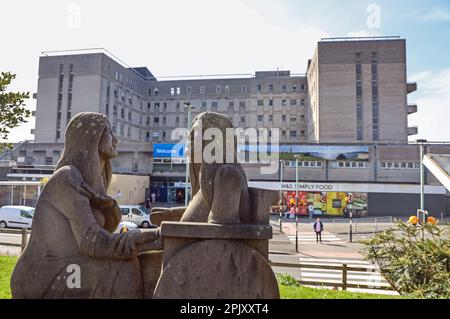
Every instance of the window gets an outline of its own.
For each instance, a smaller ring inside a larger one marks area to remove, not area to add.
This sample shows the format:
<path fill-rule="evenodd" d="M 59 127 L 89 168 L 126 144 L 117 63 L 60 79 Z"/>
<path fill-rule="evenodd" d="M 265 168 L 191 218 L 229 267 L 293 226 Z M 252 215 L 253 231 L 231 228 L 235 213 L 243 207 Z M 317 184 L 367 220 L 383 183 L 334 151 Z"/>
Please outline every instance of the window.
<path fill-rule="evenodd" d="M 269 121 L 271 121 L 272 123 L 273 119 L 273 115 L 269 115 Z"/>
<path fill-rule="evenodd" d="M 229 101 L 229 105 L 230 109 L 232 107 L 234 107 L 234 101 Z"/>
<path fill-rule="evenodd" d="M 216 93 L 221 93 L 221 87 L 222 86 L 218 85 L 216 87 Z"/>
<path fill-rule="evenodd" d="M 305 91 L 305 85 L 303 84 L 301 84 L 301 90 L 302 92 Z"/>
<path fill-rule="evenodd" d="M 157 96 L 158 94 L 158 90 L 156 87 L 154 90 L 154 95 Z"/>
<path fill-rule="evenodd" d="M 170 95 L 173 96 L 175 95 L 175 89 L 173 86 L 170 90 Z"/>
<path fill-rule="evenodd" d="M 191 86 L 187 87 L 186 91 L 188 95 L 190 95 L 192 91 L 191 87 L 189 87 Z"/>
<path fill-rule="evenodd" d="M 292 88 L 293 91 L 297 91 L 297 86 L 295 83 Z"/>
<path fill-rule="evenodd" d="M 262 122 L 263 120 L 263 115 L 258 115 L 257 118 L 259 122 Z"/>
<path fill-rule="evenodd" d="M 273 106 L 273 99 L 270 99 L 269 102 L 269 106 Z"/>
<path fill-rule="evenodd" d="M 202 86 L 200 88 L 200 93 L 203 94 L 205 93 L 205 88 L 206 87 Z"/>
<path fill-rule="evenodd" d="M 150 109 L 151 107 L 151 103 L 147 103 L 147 108 Z"/>
<path fill-rule="evenodd" d="M 204 101 L 201 103 L 201 107 L 205 109 L 206 109 L 207 105 L 207 103 L 208 102 Z"/>
<path fill-rule="evenodd" d="M 242 116 L 240 117 L 240 121 L 244 123 L 245 122 L 245 118 L 246 117 Z"/>
<path fill-rule="evenodd" d="M 301 106 L 305 106 L 305 99 L 301 99 Z"/>
<path fill-rule="evenodd" d="M 225 93 L 230 93 L 230 87 L 231 86 L 227 85 L 225 87 Z"/>
<path fill-rule="evenodd" d="M 292 116 L 291 114 L 290 118 L 290 122 L 296 122 L 297 121 L 297 117 L 296 116 Z"/>
<path fill-rule="evenodd" d="M 257 87 L 257 93 L 260 93 L 262 88 L 261 84 L 258 84 Z"/>
<path fill-rule="evenodd" d="M 288 100 L 284 99 L 282 101 L 282 106 L 287 106 L 287 101 Z"/>
<path fill-rule="evenodd" d="M 287 121 L 287 116 L 286 115 L 282 115 L 282 121 L 285 122 Z"/>
<path fill-rule="evenodd" d="M 295 138 L 297 137 L 297 131 L 290 131 L 290 137 Z"/>
<path fill-rule="evenodd" d="M 143 212 L 136 208 L 133 208 L 132 210 L 132 214 L 138 216 L 143 216 Z"/>
<path fill-rule="evenodd" d="M 241 108 L 245 108 L 246 104 L 245 101 L 240 101 L 239 104 L 240 109 Z"/>
<path fill-rule="evenodd" d="M 273 90 L 273 84 L 269 84 L 269 92 L 272 92 Z"/>
<path fill-rule="evenodd" d="M 301 138 L 302 137 L 305 137 L 305 132 L 303 129 L 300 133 Z"/>
<path fill-rule="evenodd" d="M 305 121 L 305 115 L 303 114 L 300 116 L 301 120 L 301 121 Z"/>
<path fill-rule="evenodd" d="M 287 88 L 287 85 L 283 84 L 285 85 L 282 85 L 282 91 L 285 92 L 286 92 Z"/>
<path fill-rule="evenodd" d="M 33 212 L 35 211 L 32 211 L 20 210 L 20 216 L 24 218 L 29 218 L 29 219 L 33 218 Z"/>
<path fill-rule="evenodd" d="M 157 124 L 159 124 L 159 117 L 155 117 L 154 119 L 154 123 Z"/>
<path fill-rule="evenodd" d="M 260 99 L 258 100 L 257 101 L 257 106 L 263 106 L 264 104 L 264 100 Z"/>
<path fill-rule="evenodd" d="M 241 93 L 246 93 L 247 92 L 247 88 L 246 85 L 242 85 L 244 86 L 241 86 Z"/>
<path fill-rule="evenodd" d="M 148 90 L 147 88 L 147 95 L 150 96 L 151 96 L 152 92 L 153 91 L 149 88 Z"/>
<path fill-rule="evenodd" d="M 217 108 L 218 106 L 218 102 L 216 101 L 212 101 L 211 105 L 213 109 L 214 108 Z"/>
<path fill-rule="evenodd" d="M 297 100 L 295 99 L 291 99 L 290 101 L 290 105 L 293 106 L 297 104 Z"/>

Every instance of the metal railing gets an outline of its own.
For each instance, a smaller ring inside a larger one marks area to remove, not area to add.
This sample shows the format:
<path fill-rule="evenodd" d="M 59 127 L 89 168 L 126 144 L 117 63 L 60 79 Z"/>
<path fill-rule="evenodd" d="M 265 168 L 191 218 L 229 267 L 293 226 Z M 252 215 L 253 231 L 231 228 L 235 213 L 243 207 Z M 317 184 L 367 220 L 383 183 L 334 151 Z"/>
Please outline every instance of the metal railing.
<path fill-rule="evenodd" d="M 21 248 L 21 253 L 24 250 L 27 244 L 28 240 L 28 235 L 32 232 L 24 228 L 20 230 L 10 229 L 0 229 L 0 234 L 20 234 L 21 236 L 21 243 L 0 242 L 0 246 L 19 247 Z"/>
<path fill-rule="evenodd" d="M 348 279 L 348 272 L 373 272 L 374 268 L 362 267 L 351 267 L 346 264 L 342 264 L 342 266 L 304 264 L 282 263 L 268 261 L 271 267 L 299 268 L 310 269 L 335 270 L 342 271 L 341 282 L 320 281 L 311 281 L 297 280 L 299 284 L 304 285 L 314 286 L 331 287 L 339 287 L 346 291 L 348 288 L 367 289 L 395 291 L 390 285 L 385 285 L 375 284 L 371 285 L 365 284 L 350 283 Z"/>
<path fill-rule="evenodd" d="M 352 230 L 353 234 L 374 234 L 383 231 L 392 226 L 394 219 L 391 215 L 386 217 L 364 218 L 352 218 Z M 349 233 L 350 229 L 350 219 L 331 219 L 331 229 L 333 233 L 344 234 Z"/>

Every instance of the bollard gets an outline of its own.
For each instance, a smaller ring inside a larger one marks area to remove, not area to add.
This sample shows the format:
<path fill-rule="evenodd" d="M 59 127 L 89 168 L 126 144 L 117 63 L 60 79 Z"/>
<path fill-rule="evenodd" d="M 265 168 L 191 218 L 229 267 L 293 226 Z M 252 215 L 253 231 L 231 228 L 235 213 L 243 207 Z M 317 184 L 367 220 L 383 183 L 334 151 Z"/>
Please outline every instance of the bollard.
<path fill-rule="evenodd" d="M 280 233 L 283 233 L 282 228 L 282 212 L 280 211 L 279 225 L 280 229 Z"/>

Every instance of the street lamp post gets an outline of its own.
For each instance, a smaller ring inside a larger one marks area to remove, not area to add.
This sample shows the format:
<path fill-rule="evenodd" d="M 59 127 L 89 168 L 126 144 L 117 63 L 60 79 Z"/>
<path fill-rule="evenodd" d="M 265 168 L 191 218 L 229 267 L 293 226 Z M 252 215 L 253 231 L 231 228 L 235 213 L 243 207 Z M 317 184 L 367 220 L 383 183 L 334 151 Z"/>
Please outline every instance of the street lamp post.
<path fill-rule="evenodd" d="M 424 143 L 427 143 L 427 140 L 421 139 L 416 142 L 420 144 L 420 209 L 422 213 L 422 225 L 425 225 L 426 221 L 425 206 L 424 189 L 425 185 L 424 166 L 423 162 L 424 152 Z M 424 238 L 424 230 L 422 227 L 422 232 L 421 236 L 423 240 Z"/>
<path fill-rule="evenodd" d="M 185 153 L 186 158 L 186 162 L 185 183 L 185 206 L 187 206 L 189 201 L 189 190 L 188 186 L 189 180 L 189 157 L 186 156 L 186 154 Z M 192 122 L 191 115 L 192 109 L 196 109 L 189 103 L 184 103 L 184 105 L 187 109 L 187 128 L 186 143 L 190 137 L 189 134 L 191 127 L 191 120 Z"/>

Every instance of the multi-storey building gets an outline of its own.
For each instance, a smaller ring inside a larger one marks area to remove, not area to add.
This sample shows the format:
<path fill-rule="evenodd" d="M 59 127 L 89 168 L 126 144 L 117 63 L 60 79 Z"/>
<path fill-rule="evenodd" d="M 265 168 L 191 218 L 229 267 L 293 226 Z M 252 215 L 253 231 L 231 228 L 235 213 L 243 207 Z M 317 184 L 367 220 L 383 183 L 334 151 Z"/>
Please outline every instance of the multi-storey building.
<path fill-rule="evenodd" d="M 280 132 L 280 144 L 287 149 L 299 145 L 344 146 L 367 146 L 367 157 L 362 161 L 338 160 L 300 161 L 300 181 L 323 183 L 354 183 L 350 190 L 359 188 L 356 183 L 371 185 L 399 184 L 397 188 L 392 188 L 390 194 L 406 189 L 401 185 L 417 185 L 419 181 L 419 154 L 417 145 L 408 145 L 408 136 L 417 134 L 417 128 L 408 127 L 408 115 L 417 112 L 417 105 L 408 104 L 407 95 L 417 89 L 416 83 L 407 83 L 406 40 L 394 37 L 364 39 L 342 38 L 324 39 L 319 42 L 311 60 L 306 64 L 306 74 L 292 74 L 287 70 L 259 71 L 250 76 L 213 76 L 192 78 L 158 79 L 145 67 L 131 68 L 107 52 L 98 53 L 74 52 L 48 53 L 40 57 L 36 115 L 35 142 L 19 144 L 8 156 L 24 165 L 54 165 L 61 154 L 64 140 L 64 129 L 72 116 L 83 111 L 100 112 L 106 114 L 119 141 L 119 157 L 112 162 L 115 172 L 151 175 L 152 186 L 160 195 L 159 200 L 175 200 L 183 190 L 185 169 L 184 159 L 152 158 L 154 144 L 175 143 L 178 136 L 171 136 L 175 129 L 187 127 L 187 104 L 193 105 L 193 115 L 206 111 L 218 112 L 227 115 L 238 128 L 278 128 Z M 251 163 L 244 165 L 248 178 L 254 182 L 292 181 L 296 178 L 292 161 L 282 162 L 285 171 L 262 176 L 259 172 L 261 164 Z M 430 174 L 426 179 L 430 187 L 430 196 L 438 196 L 437 207 L 445 207 L 445 191 Z M 450 153 L 448 145 L 429 145 L 428 150 Z M 408 193 L 404 200 L 418 197 Z M 377 208 L 375 215 L 383 211 Z"/>

